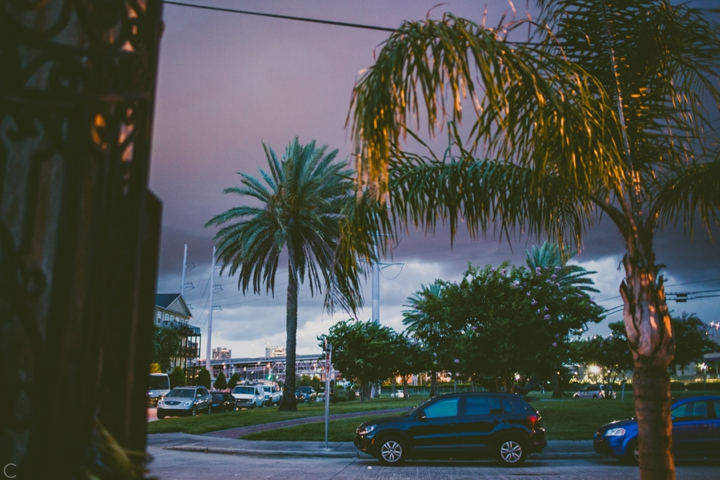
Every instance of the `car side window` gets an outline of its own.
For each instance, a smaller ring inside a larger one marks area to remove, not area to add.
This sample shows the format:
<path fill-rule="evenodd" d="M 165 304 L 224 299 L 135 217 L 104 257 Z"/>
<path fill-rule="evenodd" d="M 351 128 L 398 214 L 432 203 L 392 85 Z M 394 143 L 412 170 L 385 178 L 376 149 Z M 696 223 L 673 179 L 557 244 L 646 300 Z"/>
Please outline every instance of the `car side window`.
<path fill-rule="evenodd" d="M 458 410 L 459 398 L 449 398 L 440 400 L 430 405 L 423 410 L 428 419 L 450 417 L 454 417 L 458 415 Z"/>
<path fill-rule="evenodd" d="M 503 412 L 503 406 L 501 401 L 499 398 L 491 397 L 467 397 L 466 402 L 465 415 L 479 415 L 498 414 Z"/>
<path fill-rule="evenodd" d="M 708 410 L 706 401 L 699 401 L 695 402 L 690 402 L 676 407 L 672 412 L 672 417 L 676 420 L 699 420 L 708 418 Z"/>

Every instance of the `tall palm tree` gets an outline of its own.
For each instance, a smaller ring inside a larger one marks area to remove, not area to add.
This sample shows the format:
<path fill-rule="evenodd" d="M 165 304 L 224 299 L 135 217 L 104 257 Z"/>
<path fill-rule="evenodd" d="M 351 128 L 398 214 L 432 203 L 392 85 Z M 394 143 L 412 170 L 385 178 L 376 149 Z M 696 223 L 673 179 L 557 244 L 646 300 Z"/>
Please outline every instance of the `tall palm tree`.
<path fill-rule="evenodd" d="M 508 237 L 517 224 L 531 234 L 547 233 L 561 241 L 571 237 L 578 246 L 585 229 L 602 214 L 616 225 L 625 243 L 625 279 L 619 288 L 624 302 L 624 321 L 635 364 L 633 382 L 639 430 L 641 478 L 675 478 L 671 450 L 670 393 L 667 369 L 674 353 L 674 336 L 652 242 L 656 231 L 679 220 L 691 230 L 697 217 L 708 228 L 717 221 L 720 204 L 720 157 L 715 140 L 718 127 L 711 122 L 720 102 L 720 27 L 709 12 L 661 0 L 535 0 L 541 9 L 540 20 L 487 28 L 446 14 L 440 21 L 407 22 L 386 41 L 374 64 L 356 84 L 348 117 L 359 154 L 361 179 L 378 184 L 398 218 L 434 229 L 437 220 L 448 221 L 453 236 L 459 221 L 465 221 L 472 235 L 497 222 Z M 401 151 L 401 142 L 412 120 L 426 119 L 431 134 L 448 119 L 454 158 L 422 157 Z M 528 43 L 508 42 L 507 34 L 529 24 L 538 27 Z M 476 114 L 466 138 L 461 138 L 459 124 L 467 110 Z"/>
<path fill-rule="evenodd" d="M 238 288 L 245 293 L 251 286 L 255 294 L 263 290 L 274 293 L 275 279 L 282 253 L 287 255 L 288 278 L 286 316 L 286 376 L 283 399 L 279 407 L 280 411 L 296 411 L 295 397 L 297 312 L 298 308 L 298 282 L 303 283 L 307 277 L 311 294 L 320 293 L 324 286 L 326 307 L 330 310 L 338 306 L 354 312 L 361 304 L 359 280 L 362 270 L 357 263 L 357 255 L 344 255 L 345 261 L 337 262 L 337 255 L 353 249 L 354 245 L 342 240 L 339 222 L 345 208 L 353 209 L 355 201 L 354 186 L 346 162 L 334 162 L 338 150 L 326 154 L 327 146 L 317 148 L 314 141 L 302 146 L 297 137 L 288 144 L 283 158 L 279 159 L 271 148 L 263 144 L 270 172 L 259 170 L 263 181 L 244 173 L 240 173 L 240 186 L 228 188 L 223 192 L 259 201 L 259 205 L 234 207 L 212 218 L 205 226 L 222 226 L 215 236 L 218 259 L 231 276 L 238 273 Z M 356 235 L 355 245 L 359 245 L 362 235 Z"/>
<path fill-rule="evenodd" d="M 571 286 L 585 292 L 598 292 L 598 290 L 592 286 L 595 283 L 587 276 L 598 272 L 588 271 L 577 265 L 570 265 L 566 262 L 575 256 L 576 252 L 564 253 L 560 245 L 546 241 L 539 247 L 534 245 L 530 250 L 526 250 L 526 264 L 532 270 L 539 268 L 555 269 L 556 281 L 564 286 Z M 552 371 L 552 380 L 553 398 L 558 398 L 562 397 L 562 391 L 560 385 L 559 376 L 557 371 Z"/>
<path fill-rule="evenodd" d="M 408 298 L 405 306 L 411 309 L 404 311 L 402 323 L 406 326 L 406 333 L 425 345 L 429 353 L 431 381 L 430 397 L 437 395 L 437 372 L 443 367 L 439 364 L 438 353 L 442 332 L 441 317 L 443 284 L 439 280 L 427 286 L 421 285 L 421 289 Z"/>

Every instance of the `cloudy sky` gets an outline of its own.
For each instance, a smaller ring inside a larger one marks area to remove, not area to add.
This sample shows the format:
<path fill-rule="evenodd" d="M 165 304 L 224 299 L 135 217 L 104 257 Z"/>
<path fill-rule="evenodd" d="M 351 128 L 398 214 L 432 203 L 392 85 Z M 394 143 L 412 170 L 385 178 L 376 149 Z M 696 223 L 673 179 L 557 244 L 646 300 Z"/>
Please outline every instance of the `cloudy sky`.
<path fill-rule="evenodd" d="M 163 203 L 163 224 L 157 293 L 180 292 L 184 244 L 189 245 L 185 296 L 193 311 L 192 323 L 203 328 L 203 356 L 207 339 L 210 267 L 214 230 L 202 226 L 214 215 L 236 205 L 239 198 L 223 195 L 222 189 L 238 184 L 236 172 L 255 174 L 266 165 L 261 141 L 281 154 L 290 140 L 297 135 L 304 144 L 313 139 L 339 151 L 339 158 L 348 159 L 352 146 L 344 125 L 353 86 L 361 70 L 373 64 L 373 52 L 389 34 L 385 32 L 209 11 L 166 4 L 164 14 L 166 27 L 161 45 L 150 184 Z M 473 241 L 462 231 L 452 249 L 447 231 L 439 231 L 433 238 L 414 231 L 408 233 L 385 261 L 380 280 L 381 322 L 400 331 L 405 298 L 434 279 L 459 280 L 469 261 L 475 265 L 498 264 L 506 260 L 523 264 L 526 249 L 542 240 L 521 238 L 509 245 L 492 236 Z M 447 11 L 480 23 L 487 3 L 489 25 L 495 24 L 503 13 L 513 14 L 508 0 L 470 1 L 450 0 L 432 10 L 438 0 L 386 1 L 324 0 L 282 1 L 197 0 L 192 3 L 252 11 L 396 28 L 405 20 L 437 18 Z M 220 276 L 216 268 L 212 346 L 231 348 L 234 357 L 263 356 L 265 346 L 285 345 L 285 308 L 286 270 L 278 273 L 275 297 L 238 292 L 236 279 Z M 700 230 L 692 242 L 681 227 L 658 234 L 656 241 L 658 263 L 664 264 L 669 292 L 696 292 L 695 297 L 717 295 L 720 290 L 720 249 Z M 613 225 L 605 220 L 588 233 L 582 251 L 573 261 L 598 273 L 593 277 L 599 290 L 594 299 L 610 309 L 622 303 L 617 291 L 624 274 L 620 267 L 623 245 Z M 319 353 L 316 337 L 348 315 L 322 313 L 322 298 L 312 298 L 306 286 L 300 293 L 298 340 L 298 353 Z M 707 322 L 720 320 L 720 297 L 708 297 L 668 306 L 676 312 L 696 312 Z M 518 17 L 524 16 L 525 0 L 514 1 Z M 605 326 L 593 326 L 588 333 L 606 334 Z M 370 319 L 370 307 L 359 313 L 359 319 Z M 370 284 L 364 291 L 370 306 Z M 616 313 L 608 321 L 622 320 Z"/>

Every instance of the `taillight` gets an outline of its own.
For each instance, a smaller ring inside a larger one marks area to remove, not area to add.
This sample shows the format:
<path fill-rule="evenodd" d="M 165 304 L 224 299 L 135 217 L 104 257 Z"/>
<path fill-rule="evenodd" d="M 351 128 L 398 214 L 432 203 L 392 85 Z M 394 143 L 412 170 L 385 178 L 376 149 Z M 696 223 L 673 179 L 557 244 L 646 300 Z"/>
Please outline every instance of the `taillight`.
<path fill-rule="evenodd" d="M 535 430 L 536 427 L 539 426 L 540 417 L 536 415 L 532 415 L 532 416 L 527 417 L 527 421 L 528 421 L 532 430 Z"/>

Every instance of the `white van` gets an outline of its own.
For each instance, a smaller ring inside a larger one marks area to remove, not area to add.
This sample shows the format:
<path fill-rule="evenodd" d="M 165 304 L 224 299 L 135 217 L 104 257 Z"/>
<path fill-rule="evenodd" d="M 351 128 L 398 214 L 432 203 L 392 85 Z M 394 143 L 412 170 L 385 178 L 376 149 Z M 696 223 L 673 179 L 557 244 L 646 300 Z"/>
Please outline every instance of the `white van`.
<path fill-rule="evenodd" d="M 237 385 L 230 394 L 236 399 L 237 407 L 240 408 L 249 408 L 262 407 L 265 400 L 265 393 L 262 385 Z"/>
<path fill-rule="evenodd" d="M 147 395 L 148 400 L 151 405 L 157 405 L 158 400 L 170 392 L 170 383 L 168 374 L 162 373 L 149 373 L 149 385 Z"/>

